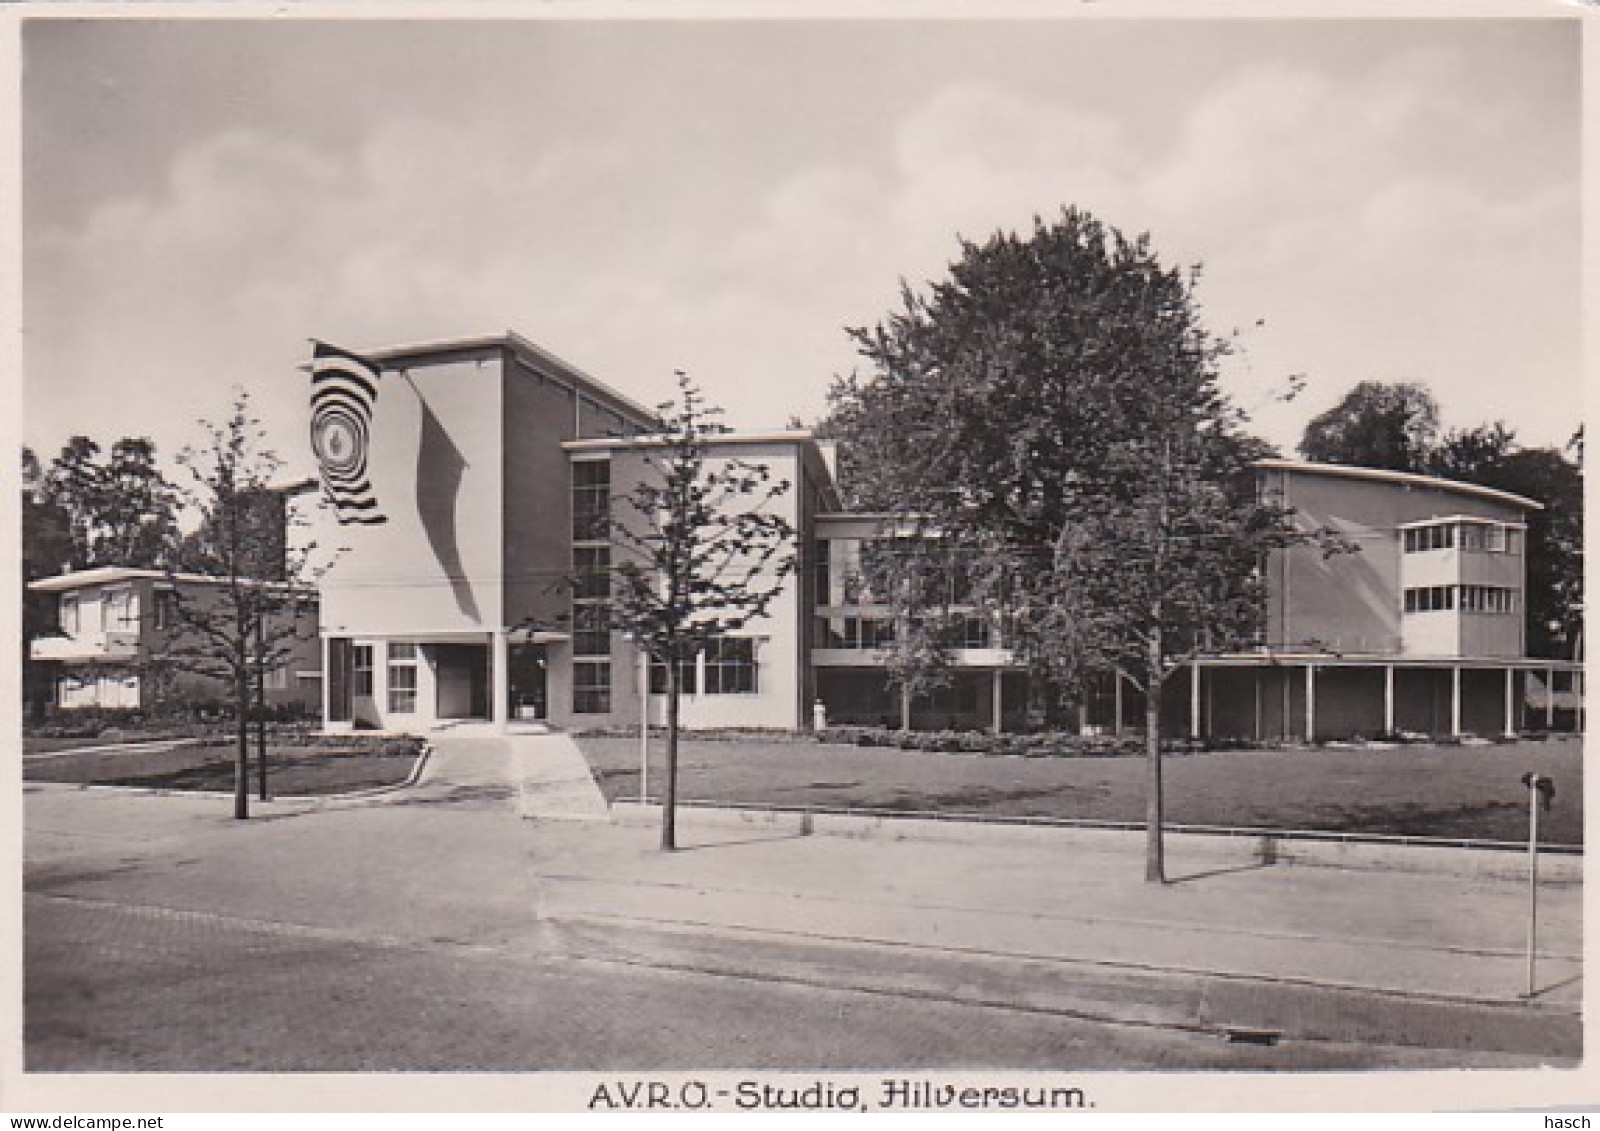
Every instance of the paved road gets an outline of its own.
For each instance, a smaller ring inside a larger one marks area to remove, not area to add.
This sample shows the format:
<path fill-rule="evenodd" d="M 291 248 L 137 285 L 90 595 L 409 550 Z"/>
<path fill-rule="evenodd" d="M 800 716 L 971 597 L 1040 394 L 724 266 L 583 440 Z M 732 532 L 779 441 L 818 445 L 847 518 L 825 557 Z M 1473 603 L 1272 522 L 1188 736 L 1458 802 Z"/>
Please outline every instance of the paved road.
<path fill-rule="evenodd" d="M 31 1072 L 392 1071 L 721 1070 L 968 1069 L 1104 1070 L 1147 1069 L 1440 1068 L 1507 1063 L 1454 1052 L 1288 1041 L 1273 1047 L 1229 1043 L 1217 1036 L 1154 1026 L 1114 1025 L 1044 1012 L 553 957 L 540 948 L 536 930 L 490 942 L 305 926 L 273 918 L 241 918 L 52 895 L 30 895 L 26 903 L 26 1068 Z"/>

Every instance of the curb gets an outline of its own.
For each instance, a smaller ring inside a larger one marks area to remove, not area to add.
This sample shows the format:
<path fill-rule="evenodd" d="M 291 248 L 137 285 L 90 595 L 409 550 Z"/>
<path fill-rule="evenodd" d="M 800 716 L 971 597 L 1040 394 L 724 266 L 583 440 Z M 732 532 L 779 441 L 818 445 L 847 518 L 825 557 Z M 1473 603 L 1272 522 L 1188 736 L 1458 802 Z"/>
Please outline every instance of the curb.
<path fill-rule="evenodd" d="M 1104 961 L 1039 958 L 695 923 L 655 921 L 581 913 L 551 915 L 556 938 L 571 958 L 1045 1013 L 1117 1024 L 1214 1034 L 1223 1039 L 1275 1043 L 1279 1039 L 1413 1046 L 1575 1061 L 1582 1056 L 1582 1018 L 1577 1012 L 1536 1003 L 1489 1002 L 1268 977 L 1170 969 Z"/>
<path fill-rule="evenodd" d="M 433 752 L 433 746 L 424 739 L 424 745 L 406 779 L 400 782 L 366 789 L 334 794 L 293 796 L 273 795 L 264 803 L 252 793 L 252 804 L 285 805 L 314 809 L 330 803 L 357 801 L 401 791 L 416 786 Z M 40 781 L 23 781 L 23 790 L 103 792 L 127 796 L 168 797 L 230 800 L 236 795 L 229 791 L 175 789 L 171 788 Z"/>
<path fill-rule="evenodd" d="M 795 836 L 823 835 L 849 838 L 1049 847 L 1074 851 L 1124 854 L 1144 851 L 1144 830 L 1136 829 L 1031 824 L 870 814 L 763 809 L 691 804 L 678 808 L 678 823 L 722 828 L 747 827 L 787 832 Z M 1217 863 L 1245 866 L 1307 866 L 1350 870 L 1415 872 L 1518 881 L 1527 876 L 1527 851 L 1411 843 L 1402 844 L 1349 840 L 1328 840 L 1279 831 L 1242 833 L 1206 832 L 1169 828 L 1164 835 L 1168 847 Z M 1583 854 L 1540 851 L 1540 883 L 1581 884 L 1584 872 Z M 620 799 L 611 803 L 612 821 L 626 827 L 660 822 L 661 805 Z"/>

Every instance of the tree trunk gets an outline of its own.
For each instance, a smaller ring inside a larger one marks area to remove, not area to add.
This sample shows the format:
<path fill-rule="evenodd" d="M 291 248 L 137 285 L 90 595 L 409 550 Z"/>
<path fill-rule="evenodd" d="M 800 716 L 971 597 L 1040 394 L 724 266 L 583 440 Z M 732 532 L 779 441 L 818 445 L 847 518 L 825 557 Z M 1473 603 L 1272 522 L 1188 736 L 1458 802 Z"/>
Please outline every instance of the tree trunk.
<path fill-rule="evenodd" d="M 1161 730 L 1160 726 L 1163 683 L 1161 679 L 1159 643 L 1151 643 L 1148 661 L 1149 673 L 1146 679 L 1147 828 L 1146 881 L 1150 883 L 1165 883 L 1163 834 L 1164 806 L 1162 772 Z"/>
<path fill-rule="evenodd" d="M 911 704 L 912 698 L 909 686 L 903 684 L 900 690 L 901 724 L 900 728 L 902 732 L 909 732 L 911 728 Z"/>
<path fill-rule="evenodd" d="M 675 818 L 677 765 L 678 755 L 680 691 L 676 657 L 669 653 L 666 665 L 667 673 L 667 684 L 666 753 L 665 757 L 661 846 L 662 851 L 676 850 Z"/>
<path fill-rule="evenodd" d="M 258 791 L 259 799 L 264 802 L 268 800 L 268 770 L 266 748 L 266 707 L 264 681 L 264 673 L 258 670 L 256 677 L 256 689 L 255 700 L 257 717 L 256 722 L 258 781 Z"/>
<path fill-rule="evenodd" d="M 248 818 L 248 718 L 249 698 L 248 675 L 242 669 L 236 679 L 237 749 L 234 800 L 234 817 L 241 820 Z"/>

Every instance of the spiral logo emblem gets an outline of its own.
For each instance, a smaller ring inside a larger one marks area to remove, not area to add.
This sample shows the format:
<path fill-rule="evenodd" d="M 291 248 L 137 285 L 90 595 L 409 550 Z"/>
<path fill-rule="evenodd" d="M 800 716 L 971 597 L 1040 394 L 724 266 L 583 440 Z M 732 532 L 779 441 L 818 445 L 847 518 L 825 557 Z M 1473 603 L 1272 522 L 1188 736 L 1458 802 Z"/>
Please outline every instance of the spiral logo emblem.
<path fill-rule="evenodd" d="M 313 361 L 311 443 L 318 461 L 325 494 L 334 507 L 340 524 L 381 524 L 388 520 L 378 509 L 367 474 L 372 412 L 377 393 L 380 368 L 370 361 L 317 342 Z"/>

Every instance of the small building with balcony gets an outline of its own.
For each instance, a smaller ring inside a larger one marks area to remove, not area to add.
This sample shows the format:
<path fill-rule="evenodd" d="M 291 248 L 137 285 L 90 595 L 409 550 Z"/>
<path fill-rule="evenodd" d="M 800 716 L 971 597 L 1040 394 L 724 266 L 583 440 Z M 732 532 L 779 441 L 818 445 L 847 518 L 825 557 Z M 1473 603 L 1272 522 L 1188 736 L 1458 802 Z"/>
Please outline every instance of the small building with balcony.
<path fill-rule="evenodd" d="M 63 709 L 86 708 L 149 710 L 169 704 L 199 707 L 230 702 L 234 693 L 223 681 L 177 668 L 167 655 L 176 634 L 184 633 L 176 608 L 179 599 L 204 600 L 226 580 L 206 576 L 121 567 L 95 567 L 29 582 L 28 591 L 56 597 L 56 631 L 30 641 L 30 658 L 48 672 L 54 706 Z M 264 676 L 264 695 L 269 706 L 298 705 L 312 711 L 320 701 L 321 681 L 315 614 L 296 620 L 290 659 Z"/>

